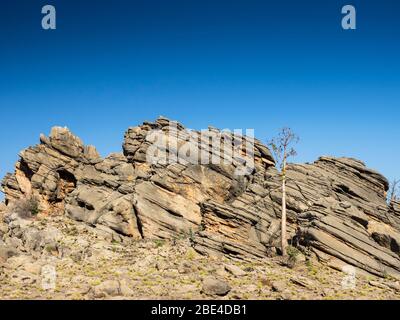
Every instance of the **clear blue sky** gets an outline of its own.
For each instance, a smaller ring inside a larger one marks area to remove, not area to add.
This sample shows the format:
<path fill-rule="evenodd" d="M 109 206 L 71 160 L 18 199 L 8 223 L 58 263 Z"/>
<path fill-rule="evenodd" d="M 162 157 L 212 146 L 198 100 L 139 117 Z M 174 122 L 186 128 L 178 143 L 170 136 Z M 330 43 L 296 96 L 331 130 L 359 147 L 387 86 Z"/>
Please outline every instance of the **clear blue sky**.
<path fill-rule="evenodd" d="M 211 125 L 222 128 L 254 128 L 257 137 L 264 141 L 284 126 L 289 126 L 301 136 L 296 162 L 313 161 L 321 155 L 348 156 L 359 158 L 391 179 L 400 176 L 400 128 L 400 1 L 363 1 L 273 1 L 143 0 L 139 1 L 5 0 L 0 3 L 0 102 L 1 117 L 0 132 L 0 176 L 11 170 L 20 150 L 38 142 L 40 132 L 47 134 L 54 125 L 68 126 L 88 144 L 95 144 L 103 155 L 120 150 L 126 128 L 163 115 L 180 121 L 190 128 L 201 129 Z M 41 30 L 41 6 L 52 3 L 57 8 L 57 31 Z M 341 6 L 352 3 L 357 8 L 357 31 L 341 30 Z"/>

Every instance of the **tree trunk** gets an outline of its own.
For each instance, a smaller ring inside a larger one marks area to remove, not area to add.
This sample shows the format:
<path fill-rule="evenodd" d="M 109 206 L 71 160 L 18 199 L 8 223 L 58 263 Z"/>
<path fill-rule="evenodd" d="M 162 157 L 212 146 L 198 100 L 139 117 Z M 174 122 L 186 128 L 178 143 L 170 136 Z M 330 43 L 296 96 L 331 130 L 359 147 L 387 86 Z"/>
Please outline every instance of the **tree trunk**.
<path fill-rule="evenodd" d="M 287 254 L 287 245 L 286 226 L 287 215 L 286 208 L 286 159 L 287 155 L 286 151 L 286 147 L 285 147 L 282 166 L 282 208 L 281 229 L 281 244 L 282 256 L 286 256 Z"/>
<path fill-rule="evenodd" d="M 281 245 L 282 255 L 285 256 L 287 255 L 287 247 L 286 226 L 287 215 L 286 210 L 286 180 L 285 173 L 283 173 L 282 182 L 282 208 L 281 229 Z"/>

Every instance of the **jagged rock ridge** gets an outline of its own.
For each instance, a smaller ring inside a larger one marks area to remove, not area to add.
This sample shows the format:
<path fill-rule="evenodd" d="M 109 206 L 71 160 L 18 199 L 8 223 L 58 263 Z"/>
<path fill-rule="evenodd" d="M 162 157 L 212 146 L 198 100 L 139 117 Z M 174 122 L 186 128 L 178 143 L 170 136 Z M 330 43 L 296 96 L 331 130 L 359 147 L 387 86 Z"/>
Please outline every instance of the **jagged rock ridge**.
<path fill-rule="evenodd" d="M 150 163 L 146 157 L 153 143 L 148 138 L 155 129 L 165 133 L 166 140 L 172 129 L 179 140 L 173 144 L 168 144 L 164 152 L 169 153 L 189 140 L 187 130 L 181 125 L 161 117 L 153 123 L 147 122 L 140 126 L 128 129 L 125 135 L 123 153 L 110 155 L 102 160 L 94 147 L 85 145 L 66 128 L 53 128 L 49 137 L 40 136 L 40 144 L 22 151 L 14 173 L 6 176 L 2 183 L 7 205 L 30 194 L 36 195 L 41 200 L 41 209 L 46 212 L 61 212 L 76 220 L 93 226 L 115 237 L 130 237 L 134 239 L 169 239 L 186 235 L 190 236 L 194 249 L 205 254 L 223 254 L 241 258 L 274 255 L 279 247 L 279 227 L 281 196 L 279 177 L 274 160 L 268 148 L 256 139 L 253 152 L 254 164 L 246 175 L 237 175 L 235 171 L 248 162 L 247 155 L 240 156 L 234 155 L 228 164 L 221 161 L 217 164 L 198 164 L 187 159 L 173 163 Z M 387 180 L 380 174 L 368 168 L 357 159 L 322 157 L 312 164 L 291 164 L 288 170 L 288 201 L 289 239 L 303 251 L 315 254 L 322 260 L 337 267 L 350 264 L 375 275 L 400 277 L 400 205 L 393 202 L 389 207 L 386 202 Z M 194 147 L 212 156 L 226 154 L 224 147 L 217 152 L 210 149 L 210 140 L 203 137 Z M 213 134 L 223 135 L 226 141 L 234 145 L 237 139 L 247 139 L 210 128 L 208 132 L 211 140 Z"/>

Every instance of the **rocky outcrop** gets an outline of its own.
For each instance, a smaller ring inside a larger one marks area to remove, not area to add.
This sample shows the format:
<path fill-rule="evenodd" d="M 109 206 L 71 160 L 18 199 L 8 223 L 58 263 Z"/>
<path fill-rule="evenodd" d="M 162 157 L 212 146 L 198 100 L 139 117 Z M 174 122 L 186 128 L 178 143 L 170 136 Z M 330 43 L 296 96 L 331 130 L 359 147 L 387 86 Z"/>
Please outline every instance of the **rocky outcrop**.
<path fill-rule="evenodd" d="M 270 256 L 279 251 L 280 214 L 281 202 L 280 178 L 270 151 L 260 142 L 250 137 L 211 128 L 203 132 L 189 131 L 180 124 L 161 117 L 153 123 L 147 122 L 140 126 L 127 129 L 123 145 L 123 153 L 110 155 L 103 160 L 93 146 L 86 146 L 66 128 L 53 128 L 49 137 L 41 136 L 40 144 L 22 151 L 14 174 L 8 174 L 1 182 L 9 208 L 18 199 L 34 195 L 40 202 L 40 208 L 43 213 L 59 212 L 109 234 L 111 238 L 128 237 L 135 239 L 172 239 L 184 236 L 189 237 L 194 248 L 200 253 L 218 255 L 222 254 L 240 258 Z M 400 212 L 398 203 L 386 204 L 387 180 L 380 174 L 368 168 L 357 159 L 322 157 L 312 164 L 291 164 L 288 169 L 288 230 L 290 242 L 305 252 L 316 254 L 320 259 L 338 267 L 347 263 L 375 275 L 400 277 Z"/>
<path fill-rule="evenodd" d="M 390 245 L 397 242 L 399 234 L 399 226 L 394 215 L 387 207 L 385 193 L 388 188 L 388 181 L 377 173 L 366 168 L 362 162 L 353 159 L 343 158 L 335 159 L 323 157 L 311 165 L 292 165 L 289 171 L 291 181 L 290 197 L 296 199 L 303 205 L 309 204 L 308 208 L 302 212 L 296 211 L 298 223 L 300 227 L 300 242 L 311 247 L 323 259 L 327 255 L 335 258 L 375 274 L 397 276 L 399 271 L 399 251 L 397 245 Z"/>

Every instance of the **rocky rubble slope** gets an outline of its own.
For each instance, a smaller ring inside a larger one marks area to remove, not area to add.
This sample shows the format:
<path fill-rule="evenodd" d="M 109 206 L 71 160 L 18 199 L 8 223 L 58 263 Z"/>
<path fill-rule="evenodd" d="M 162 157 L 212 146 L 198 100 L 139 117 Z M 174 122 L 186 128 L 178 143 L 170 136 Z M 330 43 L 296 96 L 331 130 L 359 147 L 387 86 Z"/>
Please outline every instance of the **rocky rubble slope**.
<path fill-rule="evenodd" d="M 283 300 L 296 299 L 400 299 L 400 285 L 391 279 L 379 279 L 374 276 L 365 277 L 360 275 L 351 286 L 346 285 L 346 275 L 312 259 L 304 263 L 304 256 L 299 256 L 299 261 L 293 269 L 281 265 L 279 258 L 249 259 L 247 261 L 225 257 L 206 256 L 199 254 L 193 249 L 189 238 L 170 240 L 135 240 L 124 237 L 123 241 L 111 240 L 108 234 L 99 229 L 63 216 L 47 216 L 40 214 L 34 219 L 21 219 L 15 216 L 7 218 L 7 251 L 0 249 L 0 300 L 9 299 L 52 299 L 56 300 L 131 299 L 197 299 Z M 51 287 L 46 287 L 48 275 L 43 271 L 50 267 L 55 269 L 54 277 L 50 279 Z"/>
<path fill-rule="evenodd" d="M 40 200 L 40 211 L 46 215 L 64 215 L 95 230 L 113 241 L 130 243 L 150 239 L 169 240 L 181 237 L 189 238 L 192 246 L 196 251 L 207 256 L 222 256 L 239 259 L 274 257 L 279 250 L 279 227 L 281 200 L 279 176 L 272 155 L 266 146 L 256 140 L 251 154 L 243 152 L 243 146 L 249 143 L 249 138 L 211 128 L 193 140 L 193 135 L 180 124 L 160 117 L 155 123 L 147 122 L 140 126 L 127 129 L 123 145 L 123 153 L 112 154 L 103 159 L 93 146 L 86 146 L 66 128 L 53 127 L 49 137 L 41 135 L 40 144 L 22 151 L 14 173 L 6 176 L 2 183 L 9 212 L 15 202 L 32 194 Z M 361 161 L 345 158 L 322 157 L 312 164 L 291 164 L 288 170 L 288 211 L 290 243 L 308 256 L 313 256 L 337 269 L 349 264 L 364 272 L 382 277 L 400 278 L 400 212 L 398 203 L 386 204 L 387 180 L 380 174 L 367 168 Z M 10 229 L 3 233 L 10 249 L 18 245 L 22 235 L 14 232 Z M 160 160 L 163 155 L 176 156 L 176 162 L 149 161 L 148 155 L 155 153 Z M 219 149 L 211 143 L 216 136 L 223 139 Z M 154 151 L 154 138 L 166 143 Z M 198 160 L 204 156 L 215 160 L 201 165 Z M 198 151 L 188 156 L 187 147 Z"/>

